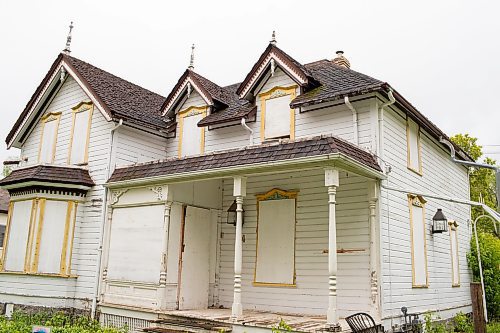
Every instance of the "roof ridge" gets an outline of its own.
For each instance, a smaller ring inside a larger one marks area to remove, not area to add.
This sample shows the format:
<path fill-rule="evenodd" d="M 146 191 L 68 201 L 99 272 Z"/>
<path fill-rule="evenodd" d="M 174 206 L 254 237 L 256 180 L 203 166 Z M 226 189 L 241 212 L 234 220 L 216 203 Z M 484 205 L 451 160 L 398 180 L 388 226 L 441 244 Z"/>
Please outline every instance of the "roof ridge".
<path fill-rule="evenodd" d="M 162 95 L 149 89 L 139 85 L 121 77 L 101 68 L 94 65 L 90 63 L 70 55 L 62 54 L 63 58 L 69 58 L 83 63 L 89 66 L 91 66 L 97 69 L 122 81 L 153 94 L 157 95 L 159 97 L 164 98 L 166 97 Z"/>

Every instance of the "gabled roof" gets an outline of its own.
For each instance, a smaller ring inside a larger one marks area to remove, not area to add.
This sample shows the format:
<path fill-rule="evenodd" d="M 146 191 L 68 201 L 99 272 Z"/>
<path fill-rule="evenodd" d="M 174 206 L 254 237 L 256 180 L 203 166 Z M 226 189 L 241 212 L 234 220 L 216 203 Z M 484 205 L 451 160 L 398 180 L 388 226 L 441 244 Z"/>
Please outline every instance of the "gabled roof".
<path fill-rule="evenodd" d="M 141 87 L 76 58 L 65 54 L 59 54 L 42 81 L 29 101 L 6 138 L 6 142 L 9 146 L 14 138 L 19 134 L 20 126 L 30 129 L 25 122 L 25 118 L 30 117 L 42 100 L 42 94 L 52 94 L 57 91 L 59 78 L 58 74 L 62 66 L 70 73 L 76 75 L 78 80 L 91 95 L 91 99 L 95 99 L 103 109 L 108 119 L 122 119 L 126 122 L 152 129 L 165 129 L 168 125 L 161 115 L 161 107 L 165 99 L 164 97 Z M 35 121 L 40 114 L 30 120 Z"/>
<path fill-rule="evenodd" d="M 116 168 L 108 182 L 108 184 L 141 179 L 188 173 L 195 175 L 197 171 L 219 170 L 234 167 L 255 166 L 255 164 L 273 166 L 269 163 L 288 160 L 292 161 L 304 158 L 309 158 L 333 154 L 339 154 L 364 166 L 378 173 L 382 171 L 373 155 L 350 143 L 334 136 L 317 136 L 309 138 L 285 141 L 217 152 L 193 157 L 175 158 L 125 167 Z"/>
<path fill-rule="evenodd" d="M 66 167 L 50 165 L 38 165 L 30 167 L 15 169 L 6 177 L 0 180 L 0 186 L 5 187 L 9 187 L 9 185 L 35 182 L 42 183 L 55 183 L 65 185 L 81 185 L 87 187 L 95 186 L 95 184 L 91 178 L 87 169 L 71 167 Z"/>
<path fill-rule="evenodd" d="M 271 64 L 271 60 L 275 60 L 275 65 L 280 67 L 283 70 L 302 87 L 314 87 L 318 85 L 318 83 L 305 66 L 304 66 L 275 45 L 270 43 L 259 58 L 238 88 L 236 92 L 240 98 L 244 98 L 259 81 L 262 77 L 266 70 L 270 68 Z"/>

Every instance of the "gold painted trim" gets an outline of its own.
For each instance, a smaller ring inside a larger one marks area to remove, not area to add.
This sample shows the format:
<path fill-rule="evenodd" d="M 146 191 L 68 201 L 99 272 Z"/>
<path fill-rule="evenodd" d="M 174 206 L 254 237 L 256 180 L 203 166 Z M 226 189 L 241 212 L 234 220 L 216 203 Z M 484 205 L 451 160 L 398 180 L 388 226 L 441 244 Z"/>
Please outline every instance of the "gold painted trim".
<path fill-rule="evenodd" d="M 72 201 L 68 201 L 67 206 L 66 217 L 65 222 L 65 226 L 63 238 L 63 242 L 61 251 L 60 262 L 60 272 L 61 274 L 65 274 L 67 269 L 67 264 L 66 266 L 67 259 L 67 255 L 68 239 L 70 227 L 72 212 L 74 204 Z"/>
<path fill-rule="evenodd" d="M 410 138 L 410 121 L 413 121 L 408 118 L 407 117 L 406 123 L 406 127 L 407 149 L 407 168 L 412 171 L 421 176 L 423 175 L 422 160 L 421 136 L 421 130 L 419 125 L 415 123 L 415 124 L 417 128 L 417 143 L 418 149 L 417 153 L 418 155 L 418 159 L 419 169 L 417 170 L 411 165 L 411 161 L 410 159 L 411 155 Z"/>
<path fill-rule="evenodd" d="M 416 196 L 408 193 L 408 200 L 410 219 L 410 227 L 411 249 L 412 275 L 412 288 L 429 288 L 429 274 L 428 270 L 427 249 L 427 238 L 425 218 L 425 206 L 426 200 L 421 196 Z M 413 224 L 413 223 L 413 206 L 422 207 L 422 218 L 424 241 L 424 254 L 426 279 L 426 283 L 423 285 L 417 285 L 415 282 L 415 270 L 414 259 L 415 255 L 414 250 Z"/>
<path fill-rule="evenodd" d="M 35 233 L 34 228 L 35 230 L 36 220 L 36 215 L 38 208 L 38 204 L 39 200 L 40 199 L 36 198 L 35 199 L 31 199 L 32 203 L 32 207 L 30 213 L 30 222 L 28 234 L 28 239 L 26 247 L 25 258 L 24 271 L 26 272 L 30 270 L 31 260 L 32 257 L 33 239 Z"/>
<path fill-rule="evenodd" d="M 36 237 L 35 251 L 34 255 L 33 262 L 31 265 L 31 273 L 36 273 L 38 269 L 40 251 L 41 239 L 43 227 L 44 217 L 45 211 L 46 199 L 42 198 L 39 202 L 40 204 L 39 214 L 38 227 Z"/>
<path fill-rule="evenodd" d="M 450 243 L 451 262 L 452 282 L 452 287 L 460 287 L 460 260 L 459 253 L 458 232 L 457 225 L 456 221 L 450 221 L 448 222 L 450 229 L 449 227 Z M 455 254 L 457 258 L 458 268 L 458 283 L 455 283 L 454 266 L 453 254 L 452 235 L 454 231 L 455 236 L 456 248 L 456 252 Z"/>
<path fill-rule="evenodd" d="M 0 275 L 4 274 L 7 275 L 20 275 L 31 276 L 50 277 L 70 278 L 76 278 L 79 276 L 75 275 L 69 275 L 53 273 L 38 273 L 28 272 L 8 271 L 2 271 L 1 270 Z"/>
<path fill-rule="evenodd" d="M 290 102 L 296 97 L 296 93 L 297 85 L 285 87 L 278 86 L 274 87 L 268 91 L 258 95 L 260 100 L 261 105 L 260 110 L 261 115 L 260 120 L 260 132 L 261 142 L 264 142 L 265 140 L 274 139 L 274 138 L 265 139 L 265 126 L 266 104 L 267 100 L 279 97 L 287 96 L 287 95 L 291 96 Z M 292 141 L 295 137 L 295 109 L 291 108 L 290 111 L 290 134 L 289 136 Z M 278 93 L 281 92 L 281 94 Z"/>
<path fill-rule="evenodd" d="M 178 157 L 181 158 L 182 156 L 182 145 L 184 125 L 184 118 L 187 117 L 202 114 L 202 118 L 206 118 L 208 106 L 192 106 L 178 113 L 179 121 L 179 130 L 178 153 Z M 200 149 L 200 154 L 204 154 L 205 144 L 205 127 L 199 128 L 201 132 Z"/>
<path fill-rule="evenodd" d="M 55 136 L 53 139 L 53 145 L 52 158 L 50 162 L 48 163 L 53 163 L 55 158 L 57 141 L 58 135 L 58 130 L 61 116 L 62 112 L 52 112 L 45 115 L 41 118 L 42 126 L 41 134 L 40 139 L 38 155 L 38 163 L 40 163 L 41 154 L 43 142 L 43 137 L 46 123 L 52 121 L 57 121 L 57 123 L 55 129 Z"/>
<path fill-rule="evenodd" d="M 70 241 L 69 254 L 68 263 L 66 269 L 66 275 L 71 276 L 72 255 L 73 253 L 74 237 L 75 233 L 76 221 L 78 205 L 78 201 L 74 201 L 73 216 L 71 235 Z"/>
<path fill-rule="evenodd" d="M 256 250 L 254 270 L 252 286 L 270 287 L 277 287 L 296 288 L 296 240 L 297 208 L 297 199 L 299 191 L 287 191 L 276 188 L 273 189 L 265 193 L 260 194 L 256 194 L 257 208 L 256 238 Z M 273 283 L 256 281 L 256 273 L 258 258 L 259 220 L 259 211 L 260 201 L 277 200 L 281 200 L 284 199 L 295 199 L 295 216 L 294 239 L 294 248 L 293 283 L 289 284 L 279 283 Z"/>
<path fill-rule="evenodd" d="M 92 102 L 87 102 L 81 101 L 79 104 L 72 108 L 72 124 L 70 140 L 68 155 L 67 164 L 71 164 L 71 157 L 73 144 L 76 115 L 78 113 L 85 112 L 89 111 L 89 116 L 88 121 L 86 138 L 85 142 L 84 161 L 75 163 L 76 165 L 80 164 L 84 164 L 88 163 L 88 154 L 90 139 L 90 133 L 93 113 L 94 107 Z"/>
<path fill-rule="evenodd" d="M 4 267 L 5 259 L 7 251 L 7 246 L 9 237 L 11 221 L 13 212 L 13 202 L 10 202 L 8 208 L 8 214 L 7 219 L 5 236 L 3 242 L 3 249 L 0 262 L 0 271 L 4 271 Z"/>

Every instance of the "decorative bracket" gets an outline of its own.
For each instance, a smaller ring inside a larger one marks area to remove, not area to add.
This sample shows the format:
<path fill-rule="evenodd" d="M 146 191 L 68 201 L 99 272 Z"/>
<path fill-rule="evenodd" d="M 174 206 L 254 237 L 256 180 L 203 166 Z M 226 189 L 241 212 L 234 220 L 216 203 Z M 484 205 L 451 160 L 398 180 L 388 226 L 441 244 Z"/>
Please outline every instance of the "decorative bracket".
<path fill-rule="evenodd" d="M 121 190 L 113 190 L 111 194 L 112 196 L 112 205 L 117 203 L 122 195 L 128 191 L 128 189 L 123 189 Z"/>
<path fill-rule="evenodd" d="M 157 200 L 161 201 L 162 200 L 164 199 L 163 192 L 163 187 L 161 186 L 154 186 L 156 187 L 151 187 L 150 190 L 157 195 Z"/>

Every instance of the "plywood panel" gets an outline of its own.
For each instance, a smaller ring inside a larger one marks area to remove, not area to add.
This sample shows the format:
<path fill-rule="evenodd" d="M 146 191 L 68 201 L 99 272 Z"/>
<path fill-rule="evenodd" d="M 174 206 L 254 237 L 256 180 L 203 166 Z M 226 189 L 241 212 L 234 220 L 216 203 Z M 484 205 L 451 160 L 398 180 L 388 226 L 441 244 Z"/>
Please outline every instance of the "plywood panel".
<path fill-rule="evenodd" d="M 13 203 L 11 222 L 10 223 L 8 233 L 8 242 L 5 250 L 6 254 L 4 266 L 4 269 L 8 271 L 23 271 L 24 267 L 26 250 L 30 226 L 30 221 L 32 206 L 32 200 L 27 200 L 25 201 L 20 201 Z"/>

